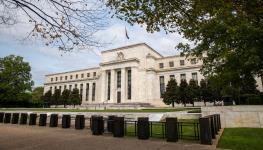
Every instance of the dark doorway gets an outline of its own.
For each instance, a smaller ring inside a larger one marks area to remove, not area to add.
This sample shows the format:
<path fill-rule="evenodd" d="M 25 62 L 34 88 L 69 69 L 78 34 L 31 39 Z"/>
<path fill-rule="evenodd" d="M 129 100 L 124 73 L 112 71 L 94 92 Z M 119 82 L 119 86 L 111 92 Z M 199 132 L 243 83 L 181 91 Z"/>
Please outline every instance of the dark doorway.
<path fill-rule="evenodd" d="M 117 93 L 117 103 L 121 103 L 121 92 L 119 90 Z"/>

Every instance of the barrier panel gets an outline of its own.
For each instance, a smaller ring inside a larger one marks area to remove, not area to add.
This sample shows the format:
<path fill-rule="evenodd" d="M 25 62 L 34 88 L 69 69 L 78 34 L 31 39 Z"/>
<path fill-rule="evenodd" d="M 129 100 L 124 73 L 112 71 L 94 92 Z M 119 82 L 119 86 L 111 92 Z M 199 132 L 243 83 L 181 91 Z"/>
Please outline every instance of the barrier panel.
<path fill-rule="evenodd" d="M 209 116 L 205 117 L 201 117 L 199 120 L 200 126 L 200 136 L 201 144 L 211 145 L 212 143 L 212 139 L 211 124 L 211 117 Z"/>
<path fill-rule="evenodd" d="M 178 140 L 178 131 L 177 122 L 177 118 L 166 118 L 166 125 L 165 123 L 166 127 L 165 125 L 166 132 L 165 130 L 166 136 L 166 138 L 168 142 L 177 142 Z"/>
<path fill-rule="evenodd" d="M 12 119 L 11 123 L 14 124 L 18 124 L 19 118 L 19 113 L 13 113 L 12 118 Z"/>
<path fill-rule="evenodd" d="M 47 116 L 47 114 L 40 114 L 39 117 L 39 126 L 46 126 Z"/>
<path fill-rule="evenodd" d="M 102 116 L 92 116 L 91 119 L 91 126 L 92 134 L 95 135 L 102 135 L 104 131 L 104 121 Z"/>
<path fill-rule="evenodd" d="M 85 125 L 85 119 L 84 115 L 76 115 L 75 122 L 75 129 L 84 129 Z"/>
<path fill-rule="evenodd" d="M 150 130 L 149 126 L 150 128 L 149 122 L 149 118 L 147 117 L 140 117 L 138 118 L 137 127 L 137 135 L 138 139 L 149 139 L 150 134 Z"/>
<path fill-rule="evenodd" d="M 71 122 L 71 116 L 69 115 L 63 115 L 62 118 L 62 128 L 70 128 Z"/>
<path fill-rule="evenodd" d="M 0 123 L 3 123 L 4 121 L 4 112 L 0 112 Z"/>
<path fill-rule="evenodd" d="M 10 123 L 11 121 L 11 113 L 5 113 L 4 116 L 4 123 Z"/>
<path fill-rule="evenodd" d="M 113 137 L 124 137 L 124 117 L 114 117 L 113 125 L 112 129 L 113 135 Z"/>
<path fill-rule="evenodd" d="M 51 114 L 50 119 L 50 127 L 57 127 L 58 125 L 58 114 Z"/>
<path fill-rule="evenodd" d="M 111 115 L 109 117 L 108 115 L 107 126 L 107 131 L 109 132 L 113 132 L 114 124 L 114 118 L 117 116 Z"/>
<path fill-rule="evenodd" d="M 29 125 L 36 125 L 37 115 L 38 114 L 32 113 L 29 115 Z"/>
<path fill-rule="evenodd" d="M 22 125 L 28 124 L 27 123 L 28 114 L 26 113 L 21 113 L 20 122 L 21 126 Z"/>

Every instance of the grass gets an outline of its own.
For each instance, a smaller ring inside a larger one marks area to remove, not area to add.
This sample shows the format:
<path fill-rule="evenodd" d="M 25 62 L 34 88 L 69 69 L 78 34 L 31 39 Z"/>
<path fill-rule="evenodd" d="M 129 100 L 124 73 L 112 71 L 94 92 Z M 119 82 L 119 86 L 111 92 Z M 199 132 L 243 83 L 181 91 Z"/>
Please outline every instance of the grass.
<path fill-rule="evenodd" d="M 201 109 L 195 109 L 194 110 L 190 110 L 186 113 L 201 113 Z"/>
<path fill-rule="evenodd" d="M 189 123 L 198 122 L 198 120 L 193 120 L 187 119 L 189 120 L 179 120 L 179 122 L 184 122 L 182 127 L 183 128 L 179 127 L 179 132 L 183 135 L 182 138 L 186 140 L 194 140 L 194 137 L 191 137 L 195 135 L 194 129 L 194 125 L 192 124 L 186 124 Z M 165 133 L 165 124 L 163 124 L 159 122 L 153 122 L 152 125 L 152 138 L 162 138 L 164 133 Z M 134 123 L 130 123 L 128 124 L 127 125 L 127 132 L 126 136 L 135 136 L 134 131 L 135 133 L 135 125 Z"/>
<path fill-rule="evenodd" d="M 263 142 L 263 128 L 225 128 L 223 133 L 217 146 L 219 148 L 229 149 L 236 150 L 262 150 L 263 148 L 262 144 Z"/>
<path fill-rule="evenodd" d="M 73 109 L 55 108 L 0 108 L 0 111 L 25 111 L 42 112 L 136 112 L 140 113 L 149 112 L 170 112 L 183 111 L 192 110 L 201 109 L 199 108 L 162 108 L 144 109 L 115 109 L 97 110 L 79 109 Z"/>

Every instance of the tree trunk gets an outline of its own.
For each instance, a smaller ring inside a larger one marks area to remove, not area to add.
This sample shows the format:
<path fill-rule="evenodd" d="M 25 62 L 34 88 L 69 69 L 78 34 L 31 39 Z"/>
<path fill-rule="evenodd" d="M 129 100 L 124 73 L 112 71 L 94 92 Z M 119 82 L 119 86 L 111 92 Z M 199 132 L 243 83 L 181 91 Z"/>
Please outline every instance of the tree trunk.
<path fill-rule="evenodd" d="M 172 106 L 174 109 L 174 102 L 172 102 Z"/>
<path fill-rule="evenodd" d="M 184 103 L 184 107 L 186 107 L 186 103 Z"/>

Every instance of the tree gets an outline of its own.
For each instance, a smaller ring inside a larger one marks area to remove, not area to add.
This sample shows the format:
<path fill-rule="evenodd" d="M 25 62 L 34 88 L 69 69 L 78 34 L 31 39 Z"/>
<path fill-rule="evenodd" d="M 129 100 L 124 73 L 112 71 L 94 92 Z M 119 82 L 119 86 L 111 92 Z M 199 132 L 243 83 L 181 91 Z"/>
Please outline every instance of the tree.
<path fill-rule="evenodd" d="M 23 104 L 23 102 L 28 103 L 30 99 L 29 91 L 30 92 L 31 90 L 32 85 L 33 87 L 33 82 L 31 79 L 32 76 L 30 72 L 31 70 L 29 63 L 23 61 L 23 57 L 11 55 L 10 55 L 3 58 L 0 58 L 0 103 L 4 105 L 5 104 L 14 104 L 18 103 Z"/>
<path fill-rule="evenodd" d="M 61 90 L 59 89 L 55 89 L 54 94 L 52 96 L 52 104 L 55 105 L 56 108 L 58 104 L 59 106 L 61 99 Z"/>
<path fill-rule="evenodd" d="M 262 50 L 263 44 L 263 21 L 262 2 L 261 0 L 253 1 L 237 1 L 233 0 L 225 1 L 221 0 L 219 1 L 209 0 L 204 2 L 199 0 L 167 1 L 161 1 L 157 0 L 147 1 L 121 0 L 108 0 L 107 4 L 114 12 L 118 18 L 125 20 L 131 24 L 140 24 L 146 26 L 146 30 L 149 32 L 164 30 L 168 33 L 178 32 L 195 45 L 191 47 L 188 43 L 181 43 L 176 47 L 188 55 L 194 55 L 201 58 L 203 61 L 202 73 L 206 76 L 212 76 L 216 74 L 221 75 L 228 72 L 233 72 L 239 76 L 242 76 L 246 73 L 250 73 L 253 75 L 263 75 L 263 54 Z"/>
<path fill-rule="evenodd" d="M 66 105 L 70 104 L 70 93 L 71 95 L 70 90 L 66 89 L 63 90 L 65 91 L 63 91 L 61 96 L 62 102 L 64 106 L 65 109 Z"/>
<path fill-rule="evenodd" d="M 193 79 L 192 78 L 189 82 L 188 91 L 189 91 L 188 96 L 189 94 L 188 98 L 189 97 L 188 101 L 194 106 L 194 102 L 198 100 L 200 98 L 199 87 L 197 81 Z"/>
<path fill-rule="evenodd" d="M 52 94 L 51 90 L 50 90 L 46 92 L 43 97 L 44 105 L 44 106 L 48 106 L 49 107 L 52 103 Z"/>
<path fill-rule="evenodd" d="M 172 104 L 172 107 L 174 107 L 174 103 L 179 103 L 178 92 L 178 88 L 177 83 L 175 79 L 171 79 L 168 83 L 166 89 L 166 90 L 163 95 L 163 102 L 168 105 Z"/>
<path fill-rule="evenodd" d="M 243 94 L 255 94 L 259 92 L 257 89 L 256 81 L 254 77 L 252 76 L 254 75 L 249 74 L 245 74 L 245 75 L 241 77 L 241 89 L 240 93 Z"/>
<path fill-rule="evenodd" d="M 98 31 L 103 29 L 107 24 L 106 17 L 107 13 L 105 10 L 104 4 L 99 1 L 95 1 L 81 0 L 77 1 L 61 0 L 45 0 L 41 1 L 23 0 L 0 0 L 0 7 L 2 11 L 0 13 L 0 23 L 1 27 L 18 25 L 17 27 L 22 28 L 21 23 L 19 27 L 19 22 L 23 21 L 24 23 L 28 23 L 32 29 L 29 33 L 28 37 L 32 37 L 44 41 L 45 45 L 49 45 L 56 46 L 62 51 L 71 51 L 77 48 L 92 48 L 97 47 L 102 45 L 96 38 L 95 33 Z"/>
<path fill-rule="evenodd" d="M 70 99 L 72 103 L 74 106 L 75 109 L 75 105 L 80 105 L 81 104 L 81 100 L 79 92 L 80 91 L 76 88 L 75 87 L 71 93 L 70 98 Z"/>
<path fill-rule="evenodd" d="M 33 89 L 32 94 L 32 103 L 35 105 L 42 105 L 44 101 L 43 100 L 45 99 L 42 98 L 44 90 L 44 88 L 42 87 L 37 87 Z"/>
<path fill-rule="evenodd" d="M 189 95 L 188 90 L 188 85 L 187 81 L 183 79 L 183 81 L 182 79 L 179 87 L 178 94 L 180 101 L 180 102 L 184 104 L 185 107 L 186 105 L 186 104 L 188 101 L 189 96 L 188 93 Z"/>

